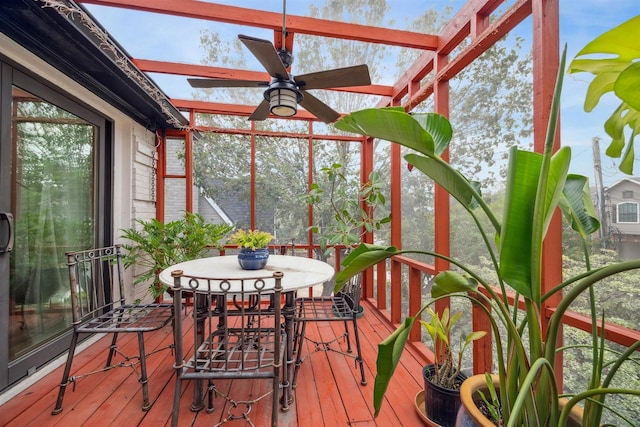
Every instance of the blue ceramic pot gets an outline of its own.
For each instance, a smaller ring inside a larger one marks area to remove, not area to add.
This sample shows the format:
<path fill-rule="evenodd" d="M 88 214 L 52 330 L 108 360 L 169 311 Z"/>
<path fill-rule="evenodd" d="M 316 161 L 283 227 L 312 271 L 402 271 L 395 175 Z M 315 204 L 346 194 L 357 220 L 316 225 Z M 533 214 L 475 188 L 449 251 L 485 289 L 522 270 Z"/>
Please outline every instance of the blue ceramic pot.
<path fill-rule="evenodd" d="M 264 248 L 262 249 L 250 250 L 252 249 L 243 248 L 238 255 L 238 261 L 242 269 L 249 270 L 257 270 L 261 269 L 265 267 L 267 263 L 269 255 L 268 249 Z"/>

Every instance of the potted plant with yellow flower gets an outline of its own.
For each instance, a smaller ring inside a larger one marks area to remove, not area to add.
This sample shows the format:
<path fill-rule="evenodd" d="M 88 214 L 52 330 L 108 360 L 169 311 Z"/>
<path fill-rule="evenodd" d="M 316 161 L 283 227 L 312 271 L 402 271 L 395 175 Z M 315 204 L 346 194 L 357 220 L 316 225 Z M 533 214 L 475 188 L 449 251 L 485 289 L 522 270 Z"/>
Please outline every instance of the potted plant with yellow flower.
<path fill-rule="evenodd" d="M 230 241 L 241 249 L 238 255 L 238 261 L 241 267 L 246 270 L 256 270 L 264 268 L 268 261 L 269 252 L 267 246 L 274 236 L 268 232 L 257 230 L 249 230 L 239 229 L 230 236 Z"/>

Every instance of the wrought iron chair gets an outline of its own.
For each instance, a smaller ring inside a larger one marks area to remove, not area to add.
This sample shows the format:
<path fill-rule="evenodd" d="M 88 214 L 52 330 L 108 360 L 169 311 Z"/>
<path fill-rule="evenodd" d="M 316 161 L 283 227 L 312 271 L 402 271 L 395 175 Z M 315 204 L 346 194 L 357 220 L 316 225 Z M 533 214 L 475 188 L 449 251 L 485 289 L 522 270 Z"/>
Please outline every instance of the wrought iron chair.
<path fill-rule="evenodd" d="M 73 325 L 73 333 L 55 407 L 52 412 L 53 415 L 61 413 L 66 386 L 91 373 L 70 376 L 75 351 L 80 333 L 108 333 L 113 335 L 104 370 L 116 367 L 131 367 L 137 372 L 137 364 L 140 370 L 138 379 L 142 387 L 143 399 L 142 409 L 146 411 L 151 407 L 149 399 L 148 382 L 144 341 L 144 333 L 161 329 L 173 320 L 173 303 L 127 304 L 124 297 L 122 253 L 120 245 L 66 253 L 69 273 Z M 117 347 L 117 337 L 123 333 L 137 333 L 139 354 L 135 356 L 124 355 Z M 115 355 L 122 355 L 122 360 L 112 365 Z"/>
<path fill-rule="evenodd" d="M 198 411 L 204 408 L 205 393 L 202 389 L 203 380 L 207 380 L 207 412 L 214 411 L 214 397 L 221 397 L 228 405 L 227 414 L 223 422 L 235 419 L 244 419 L 252 425 L 249 415 L 253 404 L 272 395 L 272 426 L 277 427 L 281 368 L 285 352 L 286 336 L 282 328 L 281 314 L 282 272 L 276 272 L 268 276 L 258 276 L 247 279 L 235 279 L 189 276 L 178 270 L 171 273 L 174 279 L 174 311 L 182 312 L 182 293 L 194 294 L 195 305 L 191 312 L 193 322 L 192 335 L 184 335 L 183 319 L 177 318 L 173 328 L 176 342 L 176 357 L 175 362 L 176 380 L 172 416 L 172 426 L 177 427 L 183 380 L 194 380 L 194 399 L 190 410 Z M 217 380 L 226 379 L 269 379 L 271 383 L 267 392 L 251 400 L 236 400 L 227 393 Z M 239 415 L 233 411 L 242 404 L 246 409 Z"/>
<path fill-rule="evenodd" d="M 294 337 L 294 348 L 296 348 L 296 359 L 292 385 L 296 386 L 298 371 L 305 358 L 318 351 L 333 351 L 355 359 L 356 364 L 359 365 L 362 386 L 367 384 L 365 377 L 357 320 L 362 314 L 362 309 L 360 305 L 361 291 L 361 275 L 358 274 L 348 281 L 338 294 L 318 297 L 302 297 L 296 299 L 296 311 L 294 319 L 296 333 Z M 328 341 L 316 341 L 305 335 L 308 323 L 325 322 L 337 322 L 344 322 L 345 333 Z M 353 355 L 348 324 L 352 323 L 357 355 Z M 305 339 L 314 345 L 314 350 L 306 356 L 302 356 Z M 337 342 L 343 338 L 346 340 L 347 350 L 343 351 Z"/>

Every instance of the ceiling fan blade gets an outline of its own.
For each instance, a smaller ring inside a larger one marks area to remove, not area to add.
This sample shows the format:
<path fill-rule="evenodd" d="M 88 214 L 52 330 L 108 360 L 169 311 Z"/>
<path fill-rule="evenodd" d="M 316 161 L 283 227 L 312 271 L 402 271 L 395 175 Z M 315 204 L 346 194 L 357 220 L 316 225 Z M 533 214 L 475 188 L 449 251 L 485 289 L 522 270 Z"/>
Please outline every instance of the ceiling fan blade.
<path fill-rule="evenodd" d="M 253 112 L 249 117 L 250 122 L 251 121 L 261 121 L 266 119 L 269 115 L 270 110 L 269 107 L 269 103 L 267 100 L 263 100 Z"/>
<path fill-rule="evenodd" d="M 192 87 L 197 88 L 212 88 L 235 87 L 267 87 L 270 83 L 265 81 L 243 80 L 222 79 L 210 78 L 188 78 L 187 80 Z"/>
<path fill-rule="evenodd" d="M 361 65 L 324 71 L 295 76 L 294 80 L 301 90 L 333 88 L 353 86 L 363 86 L 372 84 L 367 64 Z"/>
<path fill-rule="evenodd" d="M 336 121 L 340 116 L 340 114 L 321 101 L 317 98 L 313 96 L 309 93 L 305 91 L 301 91 L 303 95 L 303 99 L 300 103 L 301 106 L 314 115 L 319 119 L 326 123 L 330 123 Z"/>
<path fill-rule="evenodd" d="M 288 79 L 289 75 L 273 44 L 270 41 L 251 37 L 244 35 L 239 35 L 238 37 L 242 43 L 246 46 L 259 61 L 270 75 L 275 78 L 282 79 Z"/>

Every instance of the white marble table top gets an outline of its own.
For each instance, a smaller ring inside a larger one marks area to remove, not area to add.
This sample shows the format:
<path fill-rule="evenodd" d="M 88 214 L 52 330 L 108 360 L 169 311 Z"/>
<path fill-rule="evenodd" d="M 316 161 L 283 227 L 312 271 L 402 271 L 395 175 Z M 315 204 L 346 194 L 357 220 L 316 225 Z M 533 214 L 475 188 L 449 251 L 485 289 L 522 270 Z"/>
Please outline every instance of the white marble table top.
<path fill-rule="evenodd" d="M 320 284 L 332 279 L 335 273 L 334 268 L 325 262 L 308 258 L 284 255 L 270 255 L 266 267 L 259 270 L 243 270 L 238 263 L 237 254 L 196 259 L 180 263 L 167 268 L 160 273 L 159 278 L 160 282 L 170 287 L 174 287 L 174 280 L 170 273 L 176 270 L 182 270 L 185 275 L 201 277 L 227 279 L 247 279 L 266 276 L 278 271 L 283 272 L 282 287 L 284 292 L 297 290 Z M 180 285 L 186 289 L 190 289 L 187 280 L 183 278 Z M 231 281 L 232 291 L 233 292 L 234 283 Z M 241 286 L 238 281 L 237 286 Z"/>

